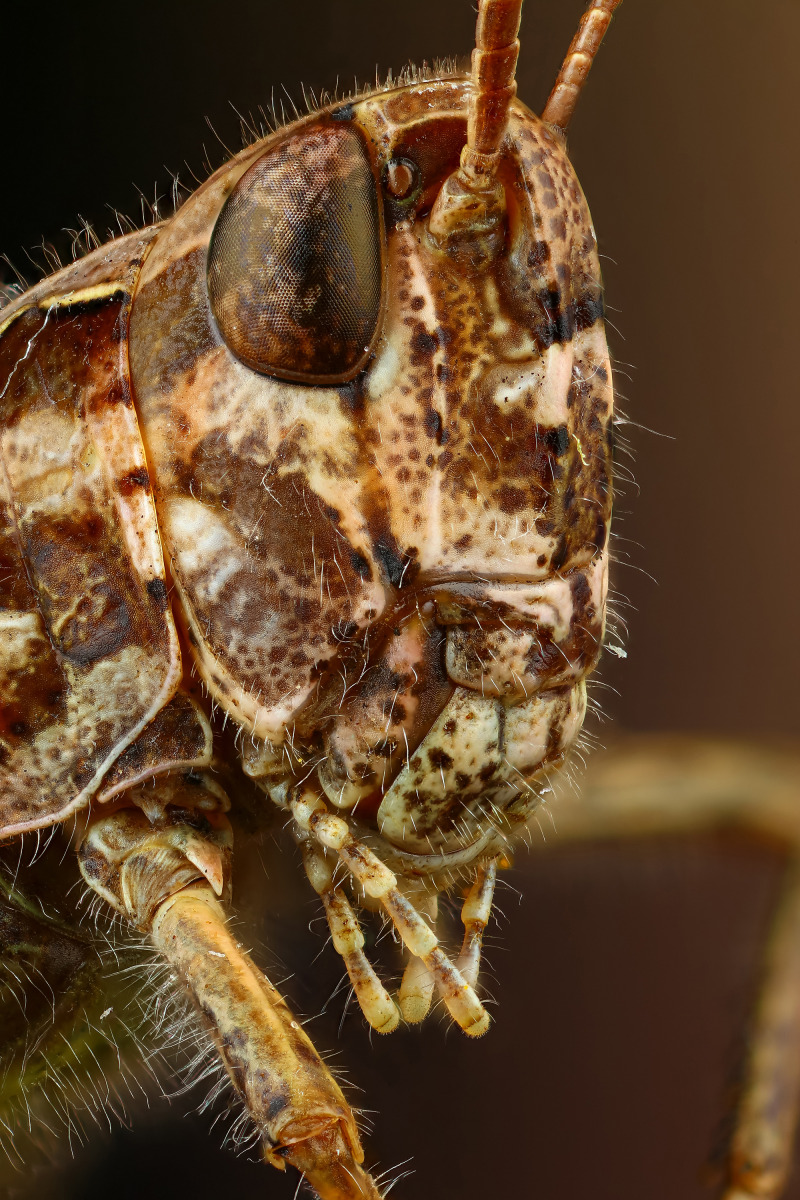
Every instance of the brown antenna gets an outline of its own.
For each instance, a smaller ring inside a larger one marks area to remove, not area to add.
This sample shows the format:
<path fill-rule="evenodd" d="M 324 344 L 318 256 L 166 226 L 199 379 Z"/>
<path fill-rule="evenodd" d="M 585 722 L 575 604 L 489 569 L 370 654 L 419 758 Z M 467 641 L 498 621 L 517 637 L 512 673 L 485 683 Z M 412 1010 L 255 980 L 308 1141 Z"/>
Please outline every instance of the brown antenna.
<path fill-rule="evenodd" d="M 505 131 L 509 107 L 516 93 L 515 71 L 519 49 L 518 33 L 522 0 L 479 0 L 476 42 L 472 55 L 472 88 L 469 100 L 467 142 L 461 153 L 459 168 L 445 181 L 431 211 L 428 226 L 433 241 L 444 250 L 469 245 L 473 257 L 492 256 L 502 243 L 506 193 L 496 174 L 501 157 L 500 148 Z"/>
<path fill-rule="evenodd" d="M 577 33 L 573 39 L 542 114 L 542 119 L 562 131 L 566 130 L 594 60 L 612 17 L 621 0 L 593 0 L 582 17 Z"/>
<path fill-rule="evenodd" d="M 469 106 L 467 146 L 461 160 L 497 155 L 505 130 L 509 106 L 517 92 L 515 73 L 520 44 L 517 36 L 520 23 L 522 0 L 480 0 L 476 34 L 476 47 L 472 53 L 472 89 Z"/>

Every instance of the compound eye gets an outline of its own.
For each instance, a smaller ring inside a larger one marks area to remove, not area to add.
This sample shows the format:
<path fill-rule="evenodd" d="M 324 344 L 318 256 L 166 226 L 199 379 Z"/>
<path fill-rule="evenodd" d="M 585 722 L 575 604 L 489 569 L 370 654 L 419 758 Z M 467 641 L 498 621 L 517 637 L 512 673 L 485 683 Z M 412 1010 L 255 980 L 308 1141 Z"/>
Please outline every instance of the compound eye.
<path fill-rule="evenodd" d="M 242 176 L 222 209 L 213 234 L 209 253 L 208 286 L 212 311 L 223 338 L 235 356 L 256 371 L 287 379 L 321 383 L 346 382 L 361 370 L 377 332 L 381 310 L 383 262 L 383 226 L 376 180 L 362 139 L 352 128 L 323 121 L 287 138 L 268 151 Z"/>

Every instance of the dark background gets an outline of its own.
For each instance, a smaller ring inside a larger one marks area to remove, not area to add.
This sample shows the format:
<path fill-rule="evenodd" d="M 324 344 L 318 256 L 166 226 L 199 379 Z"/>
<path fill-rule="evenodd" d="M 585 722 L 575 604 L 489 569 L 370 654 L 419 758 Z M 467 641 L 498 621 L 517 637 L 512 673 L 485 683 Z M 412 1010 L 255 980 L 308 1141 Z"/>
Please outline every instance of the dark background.
<path fill-rule="evenodd" d="M 642 429 L 631 427 L 637 486 L 623 483 L 616 516 L 616 587 L 627 599 L 628 659 L 604 664 L 600 697 L 616 728 L 756 736 L 796 733 L 798 546 L 795 515 L 799 424 L 797 396 L 798 166 L 796 122 L 800 4 L 796 1 L 626 0 L 613 24 L 570 132 L 570 150 L 592 209 L 602 253 L 621 407 Z M 508 918 L 490 955 L 501 1005 L 496 1029 L 472 1047 L 442 1025 L 371 1045 L 358 1019 L 345 1022 L 343 1058 L 379 1116 L 369 1155 L 388 1167 L 413 1152 L 415 1176 L 394 1189 L 398 1200 L 522 1195 L 544 1200 L 687 1200 L 709 1194 L 695 1180 L 707 1156 L 753 982 L 756 950 L 776 884 L 776 862 L 766 852 L 716 841 L 645 849 L 569 850 L 519 866 L 503 905 Z M 38 274 L 25 255 L 43 237 L 68 252 L 69 238 L 58 231 L 86 217 L 103 237 L 114 206 L 137 220 L 139 193 L 169 197 L 173 170 L 188 184 L 227 157 L 204 117 L 233 151 L 239 146 L 239 117 L 287 91 L 302 105 L 301 85 L 345 88 L 408 62 L 469 53 L 475 18 L 469 0 L 324 0 L 63 5 L 37 2 L 3 13 L 3 168 L 0 172 L 0 247 L 33 282 Z M 156 1107 L 138 1123 L 139 1135 L 117 1134 L 64 1173 L 55 1194 L 90 1200 L 108 1193 L 199 1198 L 235 1189 L 240 1197 L 290 1197 L 295 1183 L 226 1158 L 202 1119 L 179 1120 Z M 583 8 L 582 0 L 525 0 L 519 96 L 539 111 Z M 303 930 L 315 912 L 301 895 L 284 920 L 303 948 L 283 934 L 287 958 L 299 953 L 294 1002 L 314 1013 L 325 987 L 306 977 L 321 941 Z M 333 1045 L 337 1026 L 322 1023 L 321 1041 Z M 337 966 L 326 956 L 323 976 L 335 982 Z"/>

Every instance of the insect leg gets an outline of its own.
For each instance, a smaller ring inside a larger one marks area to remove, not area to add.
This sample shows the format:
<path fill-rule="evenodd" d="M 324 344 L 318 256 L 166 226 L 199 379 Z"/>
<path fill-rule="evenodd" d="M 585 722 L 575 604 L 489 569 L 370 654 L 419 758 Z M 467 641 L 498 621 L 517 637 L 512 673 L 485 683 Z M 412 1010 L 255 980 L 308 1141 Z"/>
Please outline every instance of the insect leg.
<path fill-rule="evenodd" d="M 302 847 L 305 868 L 310 882 L 322 899 L 335 949 L 342 958 L 359 1004 L 369 1024 L 379 1033 L 391 1033 L 400 1022 L 397 1008 L 363 952 L 364 940 L 355 912 L 341 888 L 334 886 L 332 867 L 324 855 L 305 842 Z"/>
<path fill-rule="evenodd" d="M 231 935 L 220 900 L 229 890 L 231 831 L 223 810 L 227 799 L 212 779 L 192 774 L 189 779 L 164 776 L 152 786 L 127 792 L 120 801 L 131 805 L 94 813 L 80 849 L 81 870 L 87 883 L 148 936 L 188 993 L 208 1027 L 230 1077 L 262 1135 L 266 1159 L 283 1170 L 287 1162 L 302 1172 L 323 1200 L 380 1200 L 372 1178 L 359 1166 L 364 1158 L 353 1116 L 337 1084 L 281 996 Z"/>
<path fill-rule="evenodd" d="M 782 899 L 775 913 L 756 1003 L 743 1089 L 730 1150 L 727 1200 L 778 1200 L 791 1165 L 800 1104 L 800 757 L 793 751 L 770 745 L 763 747 L 676 736 L 643 736 L 621 739 L 617 749 L 593 758 L 581 799 L 573 803 L 565 797 L 552 808 L 559 841 L 600 839 L 698 832 L 715 828 L 736 828 L 787 849 L 789 858 Z"/>
<path fill-rule="evenodd" d="M 436 986 L 436 980 L 431 970 L 424 961 L 412 956 L 404 971 L 398 998 L 404 1019 L 411 1024 L 421 1023 L 428 1014 Z"/>
<path fill-rule="evenodd" d="M 493 858 L 486 864 L 478 869 L 475 880 L 468 892 L 461 913 L 461 918 L 465 928 L 464 938 L 457 965 L 464 977 L 473 987 L 477 986 L 480 967 L 482 943 L 485 930 L 490 916 L 497 874 L 497 858 Z"/>
<path fill-rule="evenodd" d="M 764 963 L 764 971 L 751 1040 L 744 1092 L 740 1103 L 730 1156 L 730 1187 L 725 1200 L 770 1200 L 781 1195 L 791 1166 L 800 1092 L 800 860 L 796 859 L 787 870 L 781 901 L 775 916 Z"/>
<path fill-rule="evenodd" d="M 131 1047 L 124 1028 L 113 1018 L 114 982 L 106 979 L 102 959 L 91 937 L 36 901 L 43 878 L 51 884 L 61 871 L 59 863 L 40 861 L 36 866 L 24 867 L 16 874 L 0 873 L 0 1149 L 0 1194 L 7 1195 L 19 1185 L 8 1178 L 24 1166 L 29 1173 L 37 1157 L 60 1160 L 59 1147 L 53 1134 L 58 1129 L 80 1130 L 86 1120 L 114 1107 L 123 1075 L 122 1058 Z M 112 1018 L 109 1022 L 99 1018 L 104 1009 Z"/>
<path fill-rule="evenodd" d="M 420 1023 L 428 1015 L 436 985 L 436 981 L 428 966 L 418 958 L 411 956 L 403 975 L 398 997 L 402 1013 L 406 1021 L 411 1024 Z M 431 911 L 429 915 L 434 924 L 438 910 L 438 893 L 427 900 Z"/>
<path fill-rule="evenodd" d="M 266 1158 L 283 1170 L 286 1161 L 303 1173 L 323 1200 L 380 1200 L 376 1187 L 360 1166 L 363 1156 L 353 1117 L 338 1087 L 286 1003 L 229 934 L 223 913 L 207 885 L 184 889 L 159 907 L 151 929 L 152 940 L 185 984 L 199 1009 L 210 1019 L 214 1036 L 227 1068 L 257 1125 L 266 1133 Z"/>
<path fill-rule="evenodd" d="M 419 957 L 431 973 L 448 1010 L 464 1032 L 471 1036 L 480 1036 L 488 1030 L 490 1019 L 474 990 L 440 948 L 437 936 L 408 900 L 398 890 L 396 877 L 371 850 L 353 837 L 345 820 L 328 812 L 326 805 L 317 792 L 307 791 L 291 803 L 293 816 L 302 830 L 310 832 L 321 845 L 337 851 L 343 863 L 368 895 L 378 900 L 412 955 Z"/>

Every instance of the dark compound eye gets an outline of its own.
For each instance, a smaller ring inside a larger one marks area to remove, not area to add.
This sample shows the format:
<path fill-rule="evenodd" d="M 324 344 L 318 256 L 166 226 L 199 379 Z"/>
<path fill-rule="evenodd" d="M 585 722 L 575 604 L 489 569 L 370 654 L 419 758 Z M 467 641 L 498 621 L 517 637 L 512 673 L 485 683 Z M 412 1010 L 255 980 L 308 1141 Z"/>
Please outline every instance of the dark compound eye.
<path fill-rule="evenodd" d="M 383 254 L 383 229 L 376 182 L 364 144 L 353 128 L 321 121 L 282 141 L 262 156 L 240 179 L 222 210 L 210 244 L 208 284 L 212 310 L 222 336 L 233 353 L 252 369 L 279 377 L 321 383 L 344 382 L 361 369 L 377 330 L 381 309 Z"/>

